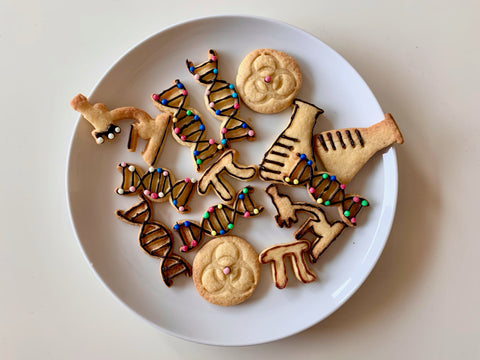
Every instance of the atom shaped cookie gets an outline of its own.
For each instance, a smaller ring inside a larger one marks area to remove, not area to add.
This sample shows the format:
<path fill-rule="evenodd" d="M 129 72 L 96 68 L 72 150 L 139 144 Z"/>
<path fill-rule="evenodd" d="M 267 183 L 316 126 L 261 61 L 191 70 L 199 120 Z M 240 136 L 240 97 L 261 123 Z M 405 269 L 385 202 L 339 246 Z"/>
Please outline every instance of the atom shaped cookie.
<path fill-rule="evenodd" d="M 200 249 L 195 257 L 192 270 L 194 284 L 199 294 L 209 302 L 216 305 L 227 306 L 235 305 L 244 301 L 251 296 L 259 281 L 261 269 L 257 253 L 248 242 L 236 236 L 224 236 L 211 240 Z"/>
<path fill-rule="evenodd" d="M 257 49 L 248 54 L 241 63 L 238 70 L 236 81 L 237 88 L 244 103 L 251 109 L 257 112 L 270 114 L 279 112 L 287 108 L 292 102 L 300 89 L 302 82 L 302 75 L 299 67 L 296 61 L 289 55 L 280 51 L 269 49 Z"/>

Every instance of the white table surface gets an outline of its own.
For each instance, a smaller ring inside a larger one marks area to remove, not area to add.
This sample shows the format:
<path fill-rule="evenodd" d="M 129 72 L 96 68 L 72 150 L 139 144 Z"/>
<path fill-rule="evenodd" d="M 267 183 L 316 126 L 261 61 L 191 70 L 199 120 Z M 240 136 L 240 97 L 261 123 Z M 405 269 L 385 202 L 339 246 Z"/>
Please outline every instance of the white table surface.
<path fill-rule="evenodd" d="M 0 359 L 145 359 L 299 357 L 317 359 L 471 359 L 480 357 L 480 238 L 474 226 L 479 214 L 478 195 L 473 190 L 480 171 L 480 120 L 476 106 L 480 101 L 479 1 L 322 1 L 182 1 L 174 2 L 150 1 L 25 1 L 3 0 L 0 4 L 1 131 L 0 142 L 2 164 L 0 172 Z M 105 290 L 83 257 L 69 221 L 65 192 L 65 173 L 68 147 L 77 116 L 67 103 L 80 91 L 88 94 L 107 69 L 132 46 L 169 25 L 200 16 L 236 13 L 266 16 L 282 20 L 312 33 L 344 56 L 364 78 L 376 95 L 384 111 L 394 113 L 407 142 L 398 149 L 400 179 L 397 214 L 388 243 L 377 265 L 365 283 L 347 303 L 327 319 L 302 333 L 273 343 L 248 347 L 224 348 L 189 343 L 162 333 L 124 307 Z"/>

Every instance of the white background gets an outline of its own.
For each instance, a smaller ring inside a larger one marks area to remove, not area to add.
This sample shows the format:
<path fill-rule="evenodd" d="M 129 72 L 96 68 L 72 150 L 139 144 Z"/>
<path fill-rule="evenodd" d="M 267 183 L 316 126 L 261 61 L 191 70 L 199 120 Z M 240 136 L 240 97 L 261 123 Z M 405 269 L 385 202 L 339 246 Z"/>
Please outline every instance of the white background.
<path fill-rule="evenodd" d="M 176 2 L 148 1 L 19 1 L 1 0 L 0 5 L 1 156 L 0 179 L 0 359 L 40 359 L 223 358 L 292 357 L 336 359 L 427 359 L 476 358 L 480 356 L 480 324 L 479 237 L 474 225 L 479 215 L 475 181 L 480 174 L 479 145 L 480 128 L 478 111 L 474 104 L 480 101 L 479 3 L 475 1 L 282 1 L 180 1 Z M 88 94 L 107 69 L 130 48 L 143 39 L 174 23 L 202 16 L 234 13 L 258 15 L 279 19 L 310 32 L 336 50 L 352 64 L 373 90 L 383 109 L 394 114 L 407 141 L 398 150 L 400 180 L 397 214 L 389 241 L 377 265 L 363 286 L 343 307 L 321 323 L 298 335 L 269 344 L 239 348 L 224 348 L 193 344 L 164 334 L 126 309 L 105 290 L 87 264 L 74 237 L 68 217 L 65 195 L 65 172 L 68 147 L 77 116 L 67 103 L 78 91 Z"/>

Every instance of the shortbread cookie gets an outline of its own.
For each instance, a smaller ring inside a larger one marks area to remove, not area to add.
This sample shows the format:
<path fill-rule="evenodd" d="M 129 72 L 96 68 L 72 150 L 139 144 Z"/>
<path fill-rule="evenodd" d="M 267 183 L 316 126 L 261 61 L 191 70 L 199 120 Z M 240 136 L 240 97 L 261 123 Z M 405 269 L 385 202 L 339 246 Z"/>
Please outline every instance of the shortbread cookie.
<path fill-rule="evenodd" d="M 150 201 L 159 203 L 169 201 L 179 213 L 185 213 L 190 211 L 188 204 L 194 194 L 197 183 L 195 179 L 186 178 L 181 180 L 176 181 L 171 171 L 165 168 L 157 168 L 151 167 L 145 172 L 138 166 L 123 162 L 116 167 L 122 174 L 122 184 L 114 191 L 120 195 L 131 195 L 143 193 Z"/>
<path fill-rule="evenodd" d="M 137 121 L 131 125 L 131 130 L 128 143 L 128 151 L 136 151 L 138 137 L 147 141 L 144 151 L 142 153 L 144 160 L 149 166 L 153 166 L 157 160 L 165 142 L 166 135 L 166 131 L 170 122 L 170 115 L 166 113 L 162 113 L 158 115 L 153 119 L 147 113 L 140 109 L 133 107 L 124 107 L 113 109 L 110 112 L 104 104 L 100 103 L 92 105 L 85 96 L 79 94 L 71 100 L 70 104 L 73 109 L 81 113 L 84 118 L 95 127 L 91 134 L 99 145 L 106 140 L 113 141 L 121 130 L 117 123 L 118 121 L 132 119 Z"/>
<path fill-rule="evenodd" d="M 278 226 L 290 228 L 292 224 L 298 222 L 297 212 L 304 212 L 310 215 L 294 234 L 295 240 L 307 240 L 303 237 L 309 233 L 313 234 L 314 238 L 309 250 L 310 259 L 314 264 L 319 257 L 327 248 L 342 232 L 346 227 L 345 223 L 338 221 L 330 224 L 323 210 L 311 204 L 299 202 L 293 202 L 289 196 L 279 193 L 277 185 L 272 184 L 266 190 L 272 201 L 277 211 L 275 218 Z"/>
<path fill-rule="evenodd" d="M 298 280 L 304 283 L 308 283 L 314 281 L 316 277 L 315 273 L 309 269 L 305 261 L 305 256 L 311 244 L 305 240 L 300 241 L 295 241 L 274 245 L 262 251 L 259 256 L 260 263 L 265 264 L 271 263 L 271 266 L 273 281 L 276 287 L 280 289 L 285 288 L 288 282 L 286 267 L 286 258 L 289 258 L 294 272 Z"/>
<path fill-rule="evenodd" d="M 257 167 L 253 165 L 247 166 L 241 165 L 237 163 L 238 153 L 235 149 L 231 149 L 226 152 L 213 164 L 204 172 L 198 182 L 197 190 L 200 195 L 206 195 L 211 189 L 225 202 L 231 202 L 234 198 L 236 193 L 232 185 L 221 175 L 229 175 L 229 176 L 239 180 L 246 181 L 252 180 L 256 175 L 257 171 Z"/>
<path fill-rule="evenodd" d="M 402 144 L 404 140 L 400 131 L 396 123 L 391 114 L 387 113 L 385 119 L 367 128 L 350 128 L 328 131 L 314 135 L 313 144 L 315 152 L 326 171 L 333 173 L 341 182 L 345 184 L 351 181 L 356 174 L 369 159 L 377 152 L 395 143 Z"/>
<path fill-rule="evenodd" d="M 290 185 L 303 185 L 312 175 L 312 171 L 315 167 L 313 155 L 312 142 L 313 128 L 317 119 L 323 112 L 323 110 L 314 105 L 298 99 L 294 99 L 294 109 L 290 121 L 287 127 L 279 136 L 264 156 L 258 172 L 260 178 L 265 181 Z M 311 167 L 299 167 L 298 165 L 301 160 L 305 160 L 305 163 Z"/>
<path fill-rule="evenodd" d="M 258 255 L 251 245 L 246 241 L 236 236 L 223 236 L 212 240 L 207 243 L 200 249 L 196 255 L 193 263 L 192 274 L 194 284 L 198 292 L 204 299 L 213 304 L 224 306 L 230 306 L 238 304 L 249 298 L 253 293 L 260 279 L 261 267 L 258 259 Z"/>
<path fill-rule="evenodd" d="M 172 133 L 175 139 L 179 144 L 191 148 L 193 159 L 197 172 L 201 172 L 207 162 L 214 157 L 219 152 L 223 151 L 225 147 L 223 144 L 217 144 L 213 138 L 208 139 L 206 127 L 202 120 L 200 113 L 195 109 L 188 106 L 189 102 L 188 92 L 184 84 L 177 79 L 172 86 L 159 93 L 152 94 L 151 98 L 155 106 L 161 111 L 168 113 L 172 115 Z"/>
<path fill-rule="evenodd" d="M 199 82 L 207 87 L 204 98 L 207 108 L 218 120 L 222 121 L 221 128 L 221 143 L 227 147 L 231 141 L 250 140 L 254 140 L 255 136 L 255 132 L 248 122 L 238 117 L 240 106 L 239 97 L 234 84 L 228 82 L 220 79 L 218 54 L 213 50 L 209 50 L 208 56 L 208 60 L 198 65 L 194 65 L 190 60 L 186 60 L 188 70 L 194 77 Z"/>
<path fill-rule="evenodd" d="M 270 49 L 257 49 L 248 54 L 241 63 L 238 70 L 236 81 L 237 87 L 243 101 L 249 108 L 260 113 L 277 113 L 285 109 L 291 104 L 301 87 L 302 83 L 302 76 L 300 68 L 295 60 L 289 55 L 281 51 Z"/>
<path fill-rule="evenodd" d="M 124 211 L 120 210 L 116 210 L 116 215 L 122 220 L 130 224 L 140 226 L 139 239 L 139 244 L 144 251 L 151 256 L 160 259 L 160 273 L 165 284 L 170 287 L 174 278 L 182 274 L 189 276 L 191 275 L 191 269 L 190 265 L 185 259 L 178 255 L 172 253 L 173 245 L 173 236 L 169 229 L 164 224 L 150 219 L 152 215 L 151 205 L 144 195 L 140 195 L 140 202 L 129 209 Z"/>
<path fill-rule="evenodd" d="M 188 220 L 189 221 L 182 220 L 177 222 L 173 227 L 178 233 L 184 245 L 179 249 L 183 252 L 190 251 L 199 245 L 205 235 L 214 237 L 227 234 L 233 229 L 238 217 L 248 218 L 256 216 L 263 212 L 264 207 L 256 205 L 251 196 L 254 190 L 252 187 L 248 186 L 238 192 L 233 205 L 225 204 L 217 204 L 208 208 L 203 214 L 201 223 Z"/>

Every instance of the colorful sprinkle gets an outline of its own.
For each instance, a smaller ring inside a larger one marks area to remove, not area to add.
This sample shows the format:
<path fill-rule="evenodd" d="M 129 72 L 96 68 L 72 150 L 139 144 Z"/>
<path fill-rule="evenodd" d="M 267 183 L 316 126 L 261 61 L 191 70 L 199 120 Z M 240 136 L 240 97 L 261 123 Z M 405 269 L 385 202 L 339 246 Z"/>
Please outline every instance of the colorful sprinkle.
<path fill-rule="evenodd" d="M 249 136 L 252 137 L 256 134 L 255 133 L 253 130 L 250 130 L 248 133 Z"/>
<path fill-rule="evenodd" d="M 163 171 L 163 176 L 168 176 L 169 175 L 168 171 L 164 170 L 166 171 Z"/>
<path fill-rule="evenodd" d="M 248 194 L 249 190 L 248 188 L 245 188 L 241 191 L 245 194 Z"/>
<path fill-rule="evenodd" d="M 221 113 L 221 111 L 220 110 L 216 110 L 215 113 L 216 115 L 220 115 Z"/>
<path fill-rule="evenodd" d="M 162 105 L 167 105 L 168 103 L 169 102 L 165 99 L 162 99 L 161 102 Z"/>
<path fill-rule="evenodd" d="M 319 198 L 315 201 L 319 204 L 322 204 L 323 203 L 323 199 L 321 198 Z"/>
<path fill-rule="evenodd" d="M 149 194 L 150 196 L 150 191 L 148 190 L 144 190 L 144 195 L 148 196 Z"/>
<path fill-rule="evenodd" d="M 194 247 L 196 247 L 198 243 L 197 242 L 196 240 L 192 240 L 191 242 L 191 246 Z"/>
<path fill-rule="evenodd" d="M 193 73 L 195 71 L 195 67 L 194 66 L 190 66 L 189 69 L 189 71 Z"/>
<path fill-rule="evenodd" d="M 182 206 L 181 206 L 177 209 L 181 212 L 182 212 L 186 209 Z"/>
<path fill-rule="evenodd" d="M 217 57 L 213 55 L 211 58 L 212 61 L 216 61 L 217 59 Z"/>
<path fill-rule="evenodd" d="M 203 215 L 204 220 L 205 219 L 208 219 L 210 216 L 209 212 L 205 212 Z"/>
<path fill-rule="evenodd" d="M 245 128 L 243 129 L 247 128 L 247 124 L 245 123 L 243 123 L 242 126 L 242 128 Z"/>
<path fill-rule="evenodd" d="M 224 235 L 225 234 L 225 230 L 221 229 L 223 230 L 220 230 L 219 233 L 220 235 Z"/>
<path fill-rule="evenodd" d="M 328 174 L 324 173 L 323 175 L 322 173 L 322 178 L 325 179 L 329 178 L 328 177 Z"/>
<path fill-rule="evenodd" d="M 178 88 L 181 89 L 184 87 L 182 83 L 179 82 L 177 85 Z"/>
<path fill-rule="evenodd" d="M 173 123 L 175 123 L 179 120 L 175 117 L 172 119 Z"/>
<path fill-rule="evenodd" d="M 230 273 L 231 270 L 228 266 L 224 268 L 223 271 L 224 274 L 227 275 Z"/>
<path fill-rule="evenodd" d="M 221 129 L 221 133 L 224 134 L 228 133 L 227 132 L 227 127 L 226 129 L 225 127 Z"/>
<path fill-rule="evenodd" d="M 194 156 L 198 156 L 199 155 L 199 151 L 195 150 L 194 149 L 193 154 Z"/>
<path fill-rule="evenodd" d="M 214 108 L 215 104 L 214 102 L 210 102 L 209 105 L 211 108 Z"/>
<path fill-rule="evenodd" d="M 214 74 L 218 74 L 218 69 L 216 68 L 212 70 L 214 71 L 213 72 Z"/>
<path fill-rule="evenodd" d="M 183 135 L 179 138 L 183 141 L 184 141 L 188 138 L 184 135 Z"/>
<path fill-rule="evenodd" d="M 182 90 L 182 95 L 185 96 L 188 94 L 187 90 L 183 89 L 185 90 Z"/>
<path fill-rule="evenodd" d="M 354 217 L 350 219 L 350 222 L 353 224 L 357 223 L 356 222 L 356 217 L 355 219 Z"/>
<path fill-rule="evenodd" d="M 301 161 L 302 160 L 308 159 L 307 158 L 306 154 L 301 154 L 300 157 Z"/>
<path fill-rule="evenodd" d="M 124 190 L 120 188 L 121 189 L 117 189 L 117 193 L 120 195 L 123 195 L 124 194 Z"/>
<path fill-rule="evenodd" d="M 179 230 L 180 226 L 177 224 L 176 224 L 173 226 L 174 230 Z"/>
<path fill-rule="evenodd" d="M 350 212 L 351 211 L 345 210 L 344 212 L 344 216 L 347 217 L 349 217 L 351 215 Z"/>
<path fill-rule="evenodd" d="M 153 199 L 157 199 L 158 198 L 158 194 L 156 193 L 151 193 L 151 198 Z"/>
<path fill-rule="evenodd" d="M 235 102 L 237 103 L 234 103 L 233 107 L 235 108 L 233 109 L 239 109 L 240 106 L 239 103 Z"/>
<path fill-rule="evenodd" d="M 173 205 L 177 205 L 178 202 L 175 198 L 172 202 Z"/>
<path fill-rule="evenodd" d="M 217 234 L 218 233 L 214 230 L 212 230 L 211 233 L 212 236 L 216 236 Z"/>
<path fill-rule="evenodd" d="M 202 160 L 201 159 L 197 159 L 196 161 L 197 165 L 201 165 L 202 164 Z"/>
<path fill-rule="evenodd" d="M 205 125 L 203 124 L 202 124 L 199 126 L 199 130 L 202 131 L 206 130 L 205 129 Z"/>
<path fill-rule="evenodd" d="M 250 213 L 247 211 L 246 211 L 243 216 L 246 218 L 250 217 Z"/>
<path fill-rule="evenodd" d="M 189 248 L 185 245 L 180 248 L 180 249 L 182 252 L 186 252 L 188 249 Z"/>
<path fill-rule="evenodd" d="M 179 134 L 180 132 L 180 128 L 176 127 L 175 129 L 174 127 L 174 132 L 175 134 Z"/>
<path fill-rule="evenodd" d="M 360 201 L 359 197 L 355 196 L 354 196 L 352 200 L 354 201 L 352 202 L 358 203 Z"/>
<path fill-rule="evenodd" d="M 102 137 L 98 137 L 96 140 L 97 145 L 98 144 L 100 144 L 104 143 L 104 139 Z"/>
<path fill-rule="evenodd" d="M 324 204 L 325 206 L 329 206 L 330 205 L 330 201 L 328 200 L 324 202 Z"/>
<path fill-rule="evenodd" d="M 218 204 L 217 207 L 218 209 L 222 209 L 223 207 L 223 205 L 222 204 Z"/>
<path fill-rule="evenodd" d="M 226 139 L 222 139 L 221 142 L 222 145 L 227 145 L 227 140 Z"/>
<path fill-rule="evenodd" d="M 198 121 L 200 119 L 198 115 L 194 115 L 194 120 Z"/>
<path fill-rule="evenodd" d="M 110 138 L 110 140 L 114 139 L 115 135 L 113 133 L 109 133 L 107 136 L 109 140 Z"/>
<path fill-rule="evenodd" d="M 336 180 L 336 176 L 333 176 L 333 174 L 330 178 L 331 181 L 335 181 Z"/>
<path fill-rule="evenodd" d="M 120 165 L 122 167 L 126 167 L 126 163 L 125 162 L 121 162 Z"/>
<path fill-rule="evenodd" d="M 313 187 L 311 187 L 308 189 L 309 193 L 313 194 L 315 192 L 315 188 Z"/>
<path fill-rule="evenodd" d="M 199 80 L 200 78 L 199 74 L 195 74 L 194 76 L 195 80 Z"/>
<path fill-rule="evenodd" d="M 290 182 L 290 178 L 289 177 L 285 177 L 284 181 L 285 179 L 285 182 L 288 182 L 286 183 Z"/>
<path fill-rule="evenodd" d="M 311 166 L 313 164 L 312 160 L 308 160 L 307 163 L 308 166 Z"/>
<path fill-rule="evenodd" d="M 259 214 L 259 210 L 255 208 L 253 211 L 254 214 L 257 215 Z"/>
<path fill-rule="evenodd" d="M 298 179 L 294 179 L 293 182 L 294 185 L 298 185 L 299 184 L 299 180 Z"/>
<path fill-rule="evenodd" d="M 233 84 L 229 84 L 229 88 L 233 90 L 235 88 Z"/>
<path fill-rule="evenodd" d="M 128 168 L 129 171 L 134 172 L 135 171 L 135 167 L 132 165 L 131 164 Z"/>
<path fill-rule="evenodd" d="M 234 225 L 231 223 L 229 223 L 227 227 L 228 227 L 229 230 L 233 229 Z"/>
<path fill-rule="evenodd" d="M 187 116 L 191 116 L 192 115 L 192 111 L 191 110 L 187 110 L 186 113 Z"/>
<path fill-rule="evenodd" d="M 153 94 L 152 97 L 155 101 L 158 101 L 159 99 L 159 95 L 157 94 Z"/>
<path fill-rule="evenodd" d="M 223 146 L 219 144 L 217 147 L 218 150 L 222 150 L 223 148 Z"/>
<path fill-rule="evenodd" d="M 245 198 L 244 194 L 240 194 L 239 196 L 238 194 L 238 198 L 241 200 L 243 200 Z"/>
<path fill-rule="evenodd" d="M 162 198 L 166 195 L 162 192 L 159 192 L 158 195 L 158 197 Z"/>
<path fill-rule="evenodd" d="M 239 95 L 235 92 L 232 93 L 232 98 L 237 98 L 238 96 Z"/>
<path fill-rule="evenodd" d="M 213 139 L 209 139 L 209 144 L 211 145 L 215 144 L 215 140 Z"/>
<path fill-rule="evenodd" d="M 271 77 L 270 76 L 266 76 L 264 79 L 264 80 L 266 83 L 270 83 L 271 79 Z"/>
<path fill-rule="evenodd" d="M 188 221 L 186 221 L 182 224 L 186 227 L 189 227 L 190 226 L 190 222 Z"/>
<path fill-rule="evenodd" d="M 188 178 L 185 178 L 184 181 L 185 183 L 189 183 L 190 182 L 190 178 L 186 177 Z"/>
<path fill-rule="evenodd" d="M 208 212 L 212 213 L 214 210 L 214 208 L 213 207 L 209 207 L 208 210 Z"/>
<path fill-rule="evenodd" d="M 361 205 L 364 206 L 368 206 L 369 205 L 368 201 L 364 200 L 362 200 Z"/>
<path fill-rule="evenodd" d="M 210 95 L 210 90 L 206 90 L 205 93 L 206 96 Z"/>
<path fill-rule="evenodd" d="M 344 184 L 340 184 L 340 187 L 343 191 L 346 187 L 346 185 Z"/>

